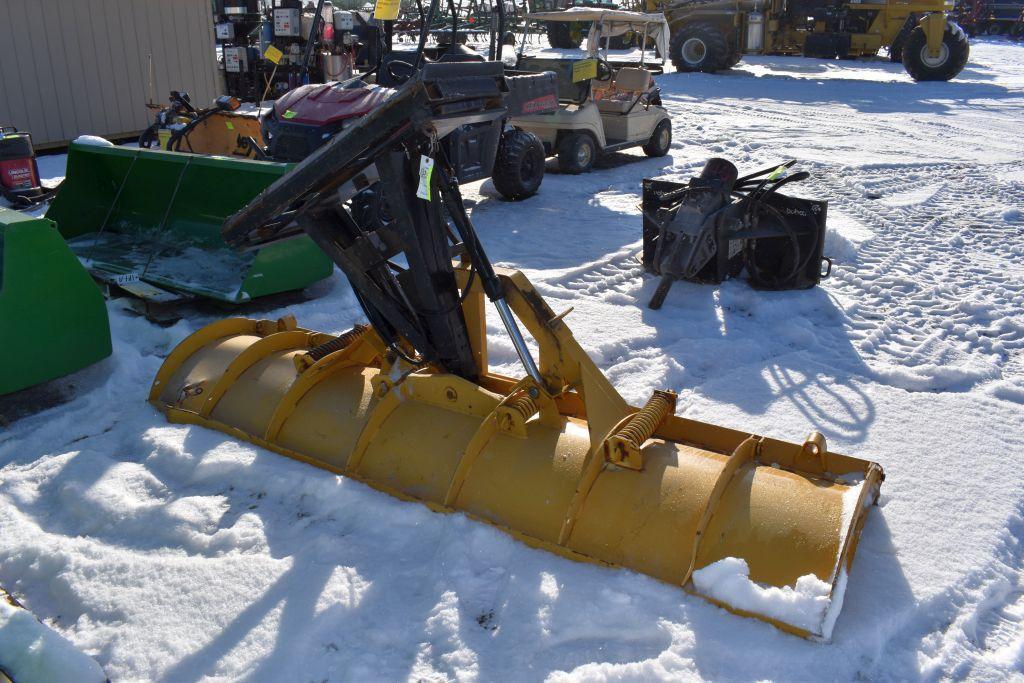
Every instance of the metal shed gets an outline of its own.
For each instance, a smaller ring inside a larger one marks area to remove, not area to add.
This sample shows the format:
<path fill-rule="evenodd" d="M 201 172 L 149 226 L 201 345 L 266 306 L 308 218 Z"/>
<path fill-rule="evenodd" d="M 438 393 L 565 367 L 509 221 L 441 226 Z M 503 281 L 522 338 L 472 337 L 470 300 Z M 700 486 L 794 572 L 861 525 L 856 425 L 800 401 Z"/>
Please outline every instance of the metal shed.
<path fill-rule="evenodd" d="M 82 133 L 114 138 L 135 135 L 150 124 L 146 101 L 164 102 L 170 90 L 187 90 L 197 106 L 207 106 L 220 92 L 210 0 L 1 0 L 0 11 L 0 123 L 31 132 L 39 148 L 62 146 Z"/>

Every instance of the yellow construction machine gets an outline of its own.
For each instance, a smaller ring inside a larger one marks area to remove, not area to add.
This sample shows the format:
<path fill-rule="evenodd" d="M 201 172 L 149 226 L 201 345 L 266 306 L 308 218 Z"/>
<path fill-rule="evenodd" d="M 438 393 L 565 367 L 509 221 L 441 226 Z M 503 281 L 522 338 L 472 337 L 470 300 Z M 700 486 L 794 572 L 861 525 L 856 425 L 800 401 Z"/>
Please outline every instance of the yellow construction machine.
<path fill-rule="evenodd" d="M 969 56 L 969 46 L 966 34 L 950 15 L 953 10 L 953 0 L 872 0 L 865 2 L 854 0 L 669 0 L 662 5 L 673 35 L 670 46 L 671 59 L 678 70 L 712 72 L 733 67 L 746 54 L 774 54 L 841 59 L 875 55 L 887 47 L 891 61 L 902 61 L 907 72 L 916 80 L 950 80 L 964 68 Z"/>
<path fill-rule="evenodd" d="M 231 317 L 198 330 L 170 353 L 153 382 L 149 399 L 170 421 L 205 426 L 444 512 L 458 511 L 500 528 L 523 542 L 574 559 L 633 569 L 694 592 L 736 612 L 764 619 L 792 633 L 827 639 L 837 615 L 861 529 L 884 475 L 876 463 L 831 452 L 820 433 L 792 443 L 676 416 L 676 395 L 657 390 L 641 409 L 628 405 L 575 340 L 563 313 L 554 312 L 521 272 L 492 267 L 470 222 L 440 139 L 470 122 L 501 120 L 522 76 L 504 77 L 501 63 L 427 63 L 392 98 L 297 165 L 223 225 L 224 240 L 238 248 L 253 248 L 305 233 L 313 238 L 347 276 L 369 321 L 337 336 L 304 329 L 291 316 L 272 321 Z M 485 316 L 490 300 L 526 371 L 520 379 L 490 371 Z M 380 182 L 392 218 L 385 226 L 362 220 L 350 201 L 363 187 Z M 729 567 L 744 567 L 749 590 L 767 597 L 751 602 L 715 580 Z M 771 602 L 772 595 L 805 594 L 808 584 L 816 588 L 809 610 L 797 615 Z M 520 326 L 536 341 L 536 357 Z"/>

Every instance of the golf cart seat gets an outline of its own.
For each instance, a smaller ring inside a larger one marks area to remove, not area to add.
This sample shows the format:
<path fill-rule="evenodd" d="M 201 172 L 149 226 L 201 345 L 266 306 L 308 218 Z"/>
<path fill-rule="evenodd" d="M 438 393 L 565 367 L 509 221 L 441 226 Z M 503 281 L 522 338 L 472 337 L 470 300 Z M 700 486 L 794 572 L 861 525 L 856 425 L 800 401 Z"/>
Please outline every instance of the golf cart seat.
<path fill-rule="evenodd" d="M 597 91 L 595 88 L 595 96 L 599 110 L 603 113 L 616 113 L 627 114 L 647 94 L 651 87 L 652 73 L 646 69 L 634 67 L 623 67 L 616 72 L 615 77 L 608 88 L 604 89 L 599 100 Z"/>

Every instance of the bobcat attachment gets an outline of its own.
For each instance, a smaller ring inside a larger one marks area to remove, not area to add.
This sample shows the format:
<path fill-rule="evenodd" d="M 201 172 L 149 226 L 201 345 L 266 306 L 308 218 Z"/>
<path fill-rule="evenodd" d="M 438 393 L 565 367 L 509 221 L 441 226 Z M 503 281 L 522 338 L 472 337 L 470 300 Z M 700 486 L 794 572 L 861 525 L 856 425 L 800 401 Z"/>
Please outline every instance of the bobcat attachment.
<path fill-rule="evenodd" d="M 73 143 L 69 146 L 67 175 L 45 215 L 56 222 L 69 245 L 95 278 L 153 303 L 166 303 L 179 299 L 199 297 L 236 305 L 271 294 L 301 289 L 333 273 L 332 261 L 307 238 L 242 254 L 227 247 L 220 234 L 221 222 L 289 169 L 285 164 L 193 155 L 164 151 Z"/>
<path fill-rule="evenodd" d="M 682 587 L 738 613 L 761 618 L 795 634 L 828 639 L 867 511 L 876 498 L 883 472 L 875 463 L 831 452 L 819 433 L 797 444 L 675 416 L 675 393 L 657 390 L 641 409 L 628 405 L 575 340 L 562 314 L 554 313 L 521 272 L 492 267 L 473 229 L 439 140 L 464 123 L 503 117 L 507 84 L 499 63 L 428 64 L 382 106 L 293 168 L 223 224 L 228 244 L 253 249 L 306 232 L 347 275 L 369 321 L 337 336 L 306 329 L 289 316 L 277 320 L 225 319 L 198 330 L 170 353 L 154 380 L 149 399 L 170 421 L 209 427 L 443 512 L 459 511 L 500 528 L 523 542 L 570 558 L 632 569 Z M 755 591 L 774 593 L 814 585 L 818 591 L 811 610 L 797 614 L 730 597 L 710 571 L 745 563 Z M 520 379 L 489 371 L 485 318 L 488 299 L 502 321 L 526 371 Z M 380 181 L 393 221 L 374 229 L 352 215 L 350 199 L 370 183 Z M 538 354 L 524 341 L 520 325 L 534 337 Z"/>
<path fill-rule="evenodd" d="M 791 197 L 777 191 L 780 187 L 809 178 L 808 172 L 786 173 L 795 160 L 738 178 L 738 169 L 726 159 L 714 158 L 708 161 L 700 176 L 685 183 L 659 179 L 645 179 L 643 183 L 643 250 L 641 259 L 645 270 L 661 278 L 648 307 L 659 310 L 674 280 L 719 283 L 746 270 L 750 284 L 755 288 L 777 290 L 810 288 L 831 273 L 832 261 L 822 255 L 826 231 L 827 202 Z"/>
<path fill-rule="evenodd" d="M 66 244 L 52 221 L 0 207 L 0 352 L 0 397 L 72 373 L 109 356 L 112 350 L 107 310 L 101 292 Z"/>

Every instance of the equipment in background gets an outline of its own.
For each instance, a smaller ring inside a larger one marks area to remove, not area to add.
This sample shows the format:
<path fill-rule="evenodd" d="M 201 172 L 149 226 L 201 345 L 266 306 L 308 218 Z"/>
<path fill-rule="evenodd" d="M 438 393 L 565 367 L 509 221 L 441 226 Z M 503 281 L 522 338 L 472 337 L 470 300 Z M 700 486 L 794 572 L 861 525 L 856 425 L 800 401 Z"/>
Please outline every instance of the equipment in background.
<path fill-rule="evenodd" d="M 111 343 L 107 310 L 100 290 L 66 244 L 53 221 L 30 216 L 0 207 L 0 350 L 0 395 L 11 393 L 77 371 L 110 355 Z"/>
<path fill-rule="evenodd" d="M 661 72 L 661 60 L 655 55 L 651 65 L 647 61 L 647 49 L 641 47 L 639 64 L 631 59 L 625 64 L 610 64 L 608 50 L 610 38 L 633 34 L 644 37 L 654 51 L 665 55 L 669 32 L 662 15 L 612 10 L 577 10 L 569 12 L 543 12 L 527 14 L 515 73 L 554 71 L 558 79 L 558 106 L 547 112 L 536 112 L 513 118 L 511 124 L 517 128 L 534 134 L 543 142 L 546 155 L 558 157 L 559 167 L 563 172 L 575 174 L 589 171 L 601 154 L 640 146 L 649 157 L 661 157 L 668 153 L 672 139 L 671 121 L 666 110 L 661 106 L 660 91 L 654 81 L 654 70 Z M 583 59 L 547 56 L 523 56 L 530 21 L 558 24 L 579 23 L 589 27 L 586 55 Z"/>
<path fill-rule="evenodd" d="M 214 109 L 197 111 L 184 94 L 171 92 L 171 106 L 159 113 L 152 128 L 145 133 L 139 143 L 148 148 L 159 135 L 167 138 L 161 148 L 198 153 L 246 156 L 266 160 L 293 162 L 306 158 L 335 135 L 381 106 L 399 85 L 407 81 L 424 63 L 482 61 L 484 57 L 453 41 L 427 48 L 428 29 L 435 24 L 438 2 L 420 14 L 420 36 L 415 49 L 393 50 L 390 33 L 383 34 L 376 62 L 366 77 L 297 87 L 278 98 L 261 119 L 260 131 L 253 131 L 253 114 L 245 114 L 240 126 L 232 125 L 232 112 L 224 110 L 222 99 Z M 456 177 L 461 184 L 491 177 L 496 190 L 507 199 L 516 200 L 535 195 L 544 177 L 545 148 L 536 135 L 511 126 L 507 119 L 470 123 L 443 139 L 442 148 L 457 172 Z M 504 79 L 507 116 L 553 112 L 557 105 L 555 76 L 551 72 Z M 379 222 L 388 221 L 387 211 L 376 188 L 368 188 L 357 202 Z M 499 4 L 491 31 L 490 57 L 499 61 L 504 45 L 496 39 L 504 29 L 504 8 Z M 448 1 L 453 24 L 446 35 L 454 35 L 458 14 L 454 1 Z M 638 107 L 634 119 L 648 108 Z M 341 12 L 334 11 L 334 17 L 342 22 Z"/>
<path fill-rule="evenodd" d="M 338 9 L 328 0 L 318 0 L 314 9 L 312 3 L 295 0 L 277 0 L 273 3 L 256 0 L 216 0 L 214 27 L 227 94 L 246 102 L 260 102 L 264 99 L 272 99 L 305 83 L 347 79 L 353 75 L 357 56 L 361 47 L 357 27 L 361 17 L 359 13 Z M 269 4 L 265 11 L 260 8 Z"/>
<path fill-rule="evenodd" d="M 196 109 L 192 104 L 188 93 L 184 91 L 170 91 L 169 105 L 156 111 L 153 124 L 143 132 L 139 139 L 139 146 L 147 149 L 158 148 L 172 151 L 224 156 L 258 157 L 263 146 L 263 141 L 258 110 L 251 107 L 243 111 L 240 103 L 236 98 L 226 95 L 217 98 L 212 107 L 205 109 Z M 147 105 L 152 111 L 157 105 Z"/>
<path fill-rule="evenodd" d="M 17 208 L 28 208 L 51 198 L 56 190 L 55 187 L 44 187 L 41 182 L 31 135 L 27 132 L 20 132 L 14 126 L 0 126 L 0 195 Z"/>
<path fill-rule="evenodd" d="M 253 102 L 258 101 L 263 87 L 259 66 L 262 55 L 260 37 L 263 20 L 259 0 L 216 0 L 214 20 L 216 41 L 222 55 L 221 64 L 224 74 L 225 92 L 239 100 Z"/>
<path fill-rule="evenodd" d="M 381 107 L 395 92 L 394 88 L 404 83 L 426 64 L 435 63 L 484 62 L 482 57 L 454 41 L 426 48 L 429 27 L 433 25 L 438 3 L 434 2 L 421 17 L 419 41 L 414 50 L 394 50 L 387 42 L 374 68 L 375 84 L 360 79 L 299 87 L 280 98 L 262 120 L 267 157 L 283 161 L 299 161 L 306 158 L 335 135 Z M 496 190 L 506 199 L 519 200 L 537 193 L 544 176 L 544 148 L 538 136 L 517 127 L 511 117 L 528 113 L 554 112 L 557 104 L 555 75 L 551 73 L 534 73 L 501 79 L 505 106 L 503 117 L 470 122 L 445 136 L 438 145 L 455 170 L 455 177 L 460 184 L 491 177 Z M 369 188 L 356 202 L 379 222 L 388 222 L 387 210 L 376 188 Z M 498 5 L 498 21 L 491 40 L 492 56 L 498 63 L 503 47 L 496 39 L 503 27 L 503 8 Z"/>
<path fill-rule="evenodd" d="M 786 173 L 793 161 L 739 178 L 737 168 L 726 159 L 714 158 L 707 162 L 700 176 L 685 183 L 653 179 L 643 180 L 643 243 L 642 262 L 645 270 L 662 278 L 648 306 L 659 310 L 674 280 L 717 283 L 739 275 L 745 268 L 752 287 L 777 290 L 810 288 L 831 272 L 831 260 L 822 256 L 826 227 L 827 202 L 802 199 L 780 194 L 779 187 L 808 178 L 808 172 Z M 827 270 L 822 274 L 822 263 L 827 264 Z"/>
<path fill-rule="evenodd" d="M 1007 35 L 1016 40 L 1024 38 L 1024 31 L 1019 30 L 1024 19 L 1024 0 L 1016 0 L 997 2 L 990 0 L 958 0 L 955 13 L 957 23 L 962 26 L 969 36 L 984 35 Z"/>
<path fill-rule="evenodd" d="M 520 272 L 492 267 L 468 216 L 440 141 L 467 123 L 505 118 L 504 80 L 500 63 L 427 63 L 387 101 L 289 171 L 223 224 L 225 241 L 237 248 L 255 248 L 307 233 L 326 251 L 348 278 L 369 322 L 338 336 L 302 329 L 290 315 L 277 320 L 226 319 L 198 330 L 170 353 L 154 380 L 148 399 L 172 421 L 206 426 L 442 511 L 459 511 L 505 530 L 524 542 L 571 558 L 634 569 L 799 635 L 829 639 L 866 515 L 878 494 L 883 471 L 876 463 L 830 452 L 822 434 L 812 433 L 801 445 L 674 416 L 676 394 L 657 390 L 640 410 L 627 404 L 574 339 L 563 314 L 556 314 Z M 730 605 L 722 588 L 693 580 L 701 570 L 727 559 L 749 566 L 749 580 L 774 590 L 810 585 L 821 591 L 814 613 L 767 610 L 758 603 Z M 526 372 L 519 380 L 490 372 L 487 358 L 486 300 L 491 301 Z M 379 184 L 393 220 L 382 227 L 364 219 L 350 201 L 374 182 Z M 536 361 L 519 326 L 530 332 L 540 351 Z"/>
<path fill-rule="evenodd" d="M 282 55 L 276 60 L 263 59 L 261 66 L 269 94 L 259 99 L 274 99 L 304 84 L 349 79 L 353 74 L 360 47 L 357 28 L 358 17 L 356 12 L 336 9 L 330 0 L 318 0 L 314 10 L 308 1 L 305 9 L 301 0 L 276 0 L 272 9 L 270 23 L 272 37 L 269 44 Z M 268 53 L 264 47 L 264 58 Z"/>
<path fill-rule="evenodd" d="M 909 75 L 916 81 L 950 80 L 962 71 L 969 57 L 968 37 L 950 14 L 951 4 L 945 0 L 912 0 L 905 2 L 895 0 L 879 3 L 849 0 L 668 0 L 663 9 L 672 33 L 670 55 L 677 70 L 713 72 L 733 67 L 747 54 L 774 54 L 843 59 L 876 55 L 881 48 L 888 48 L 891 61 L 901 61 Z"/>
<path fill-rule="evenodd" d="M 329 258 L 308 238 L 240 254 L 226 247 L 220 235 L 221 222 L 287 171 L 288 165 L 282 164 L 184 154 L 154 150 L 94 146 L 73 143 L 69 146 L 66 179 L 45 215 L 57 223 L 65 240 L 95 278 L 153 304 L 169 304 L 195 296 L 235 304 L 277 293 L 301 289 L 330 275 L 333 269 Z"/>
<path fill-rule="evenodd" d="M 529 7 L 531 12 L 553 12 L 584 8 L 599 10 L 618 10 L 655 11 L 660 9 L 654 1 L 621 3 L 596 0 L 530 0 Z M 543 23 L 543 29 L 551 48 L 579 49 L 591 26 L 589 21 L 580 21 L 558 20 Z M 631 48 L 642 44 L 638 36 L 631 31 L 611 38 L 611 49 Z"/>

